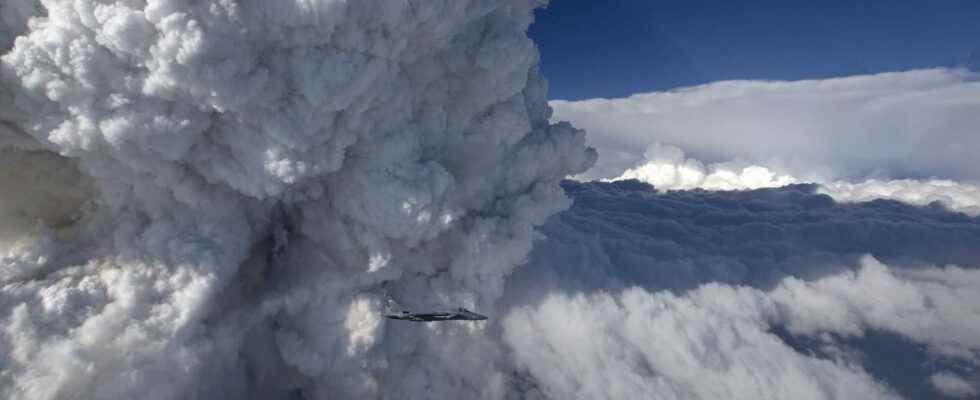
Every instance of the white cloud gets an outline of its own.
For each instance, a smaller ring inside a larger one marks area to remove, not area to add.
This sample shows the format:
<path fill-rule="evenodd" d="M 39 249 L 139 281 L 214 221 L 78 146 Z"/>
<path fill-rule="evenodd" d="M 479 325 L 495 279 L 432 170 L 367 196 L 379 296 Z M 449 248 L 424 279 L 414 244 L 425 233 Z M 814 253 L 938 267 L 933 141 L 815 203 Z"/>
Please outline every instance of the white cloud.
<path fill-rule="evenodd" d="M 878 199 L 890 199 L 916 205 L 926 205 L 934 202 L 938 202 L 953 210 L 976 216 L 980 214 L 980 186 L 946 180 L 897 180 L 887 181 L 869 180 L 861 183 L 833 182 L 821 184 L 820 192 L 829 195 L 839 202 L 860 202 Z"/>
<path fill-rule="evenodd" d="M 752 165 L 736 161 L 706 165 L 698 160 L 687 158 L 682 149 L 672 146 L 655 143 L 644 152 L 644 163 L 637 167 L 628 169 L 621 175 L 606 181 L 635 179 L 652 185 L 659 190 L 686 190 L 693 189 L 716 190 L 744 190 L 780 187 L 805 181 L 790 175 L 780 174 L 764 166 Z M 872 179 L 857 183 L 839 181 L 816 181 L 820 186 L 820 193 L 826 194 L 841 202 L 863 202 L 879 199 L 889 199 L 922 206 L 937 202 L 952 210 L 976 216 L 980 214 L 980 186 L 946 180 L 879 180 Z"/>
<path fill-rule="evenodd" d="M 742 165 L 736 162 L 720 163 L 706 166 L 700 161 L 686 158 L 683 151 L 677 147 L 655 143 L 644 152 L 645 163 L 635 168 L 631 168 L 612 180 L 636 179 L 648 183 L 661 190 L 685 190 L 694 189 L 717 190 L 739 190 L 786 186 L 798 182 L 793 176 L 776 174 L 765 167 L 754 165 Z"/>
<path fill-rule="evenodd" d="M 976 331 L 980 312 L 973 305 L 980 290 L 980 271 L 948 267 L 944 269 L 931 268 L 908 275 L 867 258 L 860 272 L 831 276 L 808 283 L 790 277 L 770 291 L 711 283 L 681 295 L 668 292 L 651 293 L 635 287 L 617 294 L 551 295 L 539 305 L 516 308 L 504 321 L 504 336 L 520 366 L 541 382 L 541 390 L 551 398 L 752 398 L 897 398 L 897 394 L 884 387 L 848 357 L 824 359 L 792 349 L 770 330 L 775 326 L 786 325 L 797 334 L 817 336 L 821 331 L 856 335 L 868 329 L 883 329 L 935 347 L 958 346 L 969 351 L 980 351 L 980 344 L 968 333 Z"/>
<path fill-rule="evenodd" d="M 551 101 L 557 120 L 567 120 L 588 131 L 588 141 L 600 151 L 600 161 L 584 178 L 610 178 L 642 163 L 642 153 L 652 144 L 657 142 L 679 147 L 696 159 L 711 163 L 739 160 L 748 164 L 768 166 L 779 174 L 787 174 L 809 181 L 862 181 L 869 178 L 898 179 L 944 178 L 959 181 L 979 181 L 980 175 L 972 163 L 974 149 L 980 148 L 980 85 L 975 74 L 958 70 L 933 69 L 842 78 L 788 82 L 772 81 L 729 81 L 665 92 L 639 94 L 620 99 L 597 99 L 573 102 Z"/>
<path fill-rule="evenodd" d="M 858 336 L 866 329 L 877 329 L 897 333 L 916 342 L 929 345 L 936 353 L 958 357 L 980 363 L 980 338 L 975 333 L 980 331 L 980 270 L 954 267 L 920 269 L 909 271 L 891 270 L 876 260 L 868 258 L 862 261 L 862 268 L 856 272 L 849 272 L 820 279 L 814 282 L 807 282 L 794 278 L 788 278 L 770 294 L 778 306 L 780 317 L 792 333 L 814 335 L 824 331 Z"/>
<path fill-rule="evenodd" d="M 948 372 L 941 372 L 933 375 L 930 378 L 931 383 L 944 395 L 954 398 L 968 398 L 980 395 L 980 391 L 975 384 L 965 380 L 961 377 L 955 374 Z"/>
<path fill-rule="evenodd" d="M 709 398 L 754 399 L 796 398 L 807 399 L 847 398 L 860 399 L 892 398 L 893 394 L 856 366 L 810 357 L 797 353 L 768 331 L 758 303 L 765 300 L 750 291 L 711 285 L 682 298 L 668 293 L 651 294 L 635 288 L 616 296 L 600 295 L 569 297 L 553 296 L 537 307 L 516 310 L 505 319 L 505 337 L 518 363 L 540 382 L 542 392 L 549 398 L 611 399 L 630 398 L 668 399 Z"/>
<path fill-rule="evenodd" d="M 714 286 L 763 296 L 772 306 L 743 306 L 744 301 L 724 296 L 717 304 L 733 304 L 733 309 L 713 309 L 712 317 L 728 321 L 748 310 L 761 313 L 768 328 L 778 327 L 775 336 L 786 339 L 791 352 L 773 349 L 781 362 L 815 354 L 843 365 L 856 365 L 903 396 L 939 395 L 928 381 L 937 368 L 958 370 L 977 363 L 980 346 L 973 333 L 980 329 L 980 289 L 980 254 L 975 245 L 980 239 L 980 219 L 934 207 L 917 207 L 888 201 L 839 203 L 818 192 L 819 187 L 807 184 L 743 191 L 655 191 L 649 185 L 628 181 L 586 183 L 570 181 L 563 185 L 575 201 L 572 208 L 554 217 L 539 230 L 548 238 L 539 241 L 525 268 L 517 269 L 509 280 L 502 308 L 527 311 L 533 329 L 549 330 L 540 324 L 555 324 L 561 331 L 540 336 L 583 330 L 582 337 L 624 336 L 619 330 L 634 307 L 613 294 L 614 307 L 585 306 L 574 302 L 550 309 L 528 305 L 550 304 L 549 295 L 575 299 L 578 292 L 590 300 L 599 293 L 621 293 L 631 287 L 652 293 L 661 303 L 668 292 L 687 300 L 691 292 Z M 529 381 L 547 381 L 590 380 L 595 373 L 608 380 L 640 374 L 627 368 L 639 363 L 606 367 L 619 361 L 592 358 L 567 360 L 550 354 L 544 338 L 537 342 L 516 344 L 521 364 L 542 372 Z M 642 354 L 660 355 L 685 347 L 671 341 L 621 344 L 612 354 L 642 353 L 628 346 L 650 346 Z M 719 377 L 709 386 L 726 391 L 732 384 Z M 653 390 L 645 380 L 635 387 L 619 382 L 630 390 Z M 555 346 L 557 352 L 569 353 L 575 346 Z M 861 256 L 870 253 L 894 267 Z M 672 337 L 657 330 L 648 337 Z M 584 317 L 566 322 L 565 313 Z M 691 363 L 700 374 L 709 368 Z M 896 363 L 912 363 L 895 372 Z M 666 324 L 661 330 L 682 329 Z M 560 388 L 551 397 L 565 396 Z M 694 377 L 679 385 L 693 385 Z"/>
<path fill-rule="evenodd" d="M 569 120 L 588 131 L 588 141 L 600 151 L 600 161 L 579 179 L 638 179 L 665 190 L 687 189 L 736 190 L 776 187 L 799 182 L 820 183 L 822 192 L 844 202 L 866 201 L 881 198 L 922 205 L 937 201 L 954 210 L 974 215 L 980 214 L 980 176 L 972 166 L 972 156 L 967 149 L 980 148 L 980 85 L 975 74 L 966 71 L 935 69 L 811 81 L 781 82 L 738 81 L 722 82 L 668 92 L 641 94 L 621 99 L 597 99 L 572 102 L 554 101 L 555 119 Z"/>

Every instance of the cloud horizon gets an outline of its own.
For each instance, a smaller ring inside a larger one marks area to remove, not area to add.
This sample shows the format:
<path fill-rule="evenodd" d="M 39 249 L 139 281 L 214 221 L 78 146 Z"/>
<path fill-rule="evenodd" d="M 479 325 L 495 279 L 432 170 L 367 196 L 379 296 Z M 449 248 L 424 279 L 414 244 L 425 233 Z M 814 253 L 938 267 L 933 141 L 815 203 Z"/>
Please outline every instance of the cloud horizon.
<path fill-rule="evenodd" d="M 626 98 L 573 101 L 552 100 L 549 104 L 556 110 L 552 120 L 567 120 L 588 132 L 588 142 L 602 154 L 594 167 L 580 177 L 584 179 L 612 178 L 643 163 L 643 152 L 656 143 L 677 147 L 692 158 L 708 164 L 736 162 L 765 166 L 776 172 L 814 181 L 849 181 L 905 179 L 948 179 L 964 182 L 980 182 L 980 175 L 970 164 L 970 150 L 980 147 L 980 116 L 974 111 L 980 108 L 980 76 L 967 70 L 938 68 L 814 80 L 788 81 L 724 81 L 670 91 L 636 94 Z"/>

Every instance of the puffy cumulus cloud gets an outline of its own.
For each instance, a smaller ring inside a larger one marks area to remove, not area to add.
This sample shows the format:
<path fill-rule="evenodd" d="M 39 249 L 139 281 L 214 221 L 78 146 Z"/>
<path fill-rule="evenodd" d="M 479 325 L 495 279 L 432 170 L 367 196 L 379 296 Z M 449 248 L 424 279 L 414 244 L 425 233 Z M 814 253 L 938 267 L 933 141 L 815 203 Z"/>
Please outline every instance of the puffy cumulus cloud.
<path fill-rule="evenodd" d="M 952 266 L 941 268 L 928 268 L 894 272 L 874 259 L 866 258 L 858 271 L 850 271 L 809 282 L 787 277 L 770 295 L 776 302 L 781 318 L 792 333 L 813 335 L 822 332 L 832 332 L 847 335 L 861 335 L 866 328 L 895 332 L 916 342 L 929 345 L 935 353 L 962 358 L 980 364 L 980 341 L 975 334 L 980 327 L 980 271 Z"/>
<path fill-rule="evenodd" d="M 502 293 L 505 278 L 532 248 L 533 227 L 569 204 L 557 183 L 565 176 L 582 172 L 595 161 L 595 153 L 585 147 L 584 133 L 568 124 L 551 124 L 545 84 L 537 69 L 538 54 L 525 32 L 542 0 L 404 1 L 104 1 L 40 2 L 16 0 L 0 4 L 0 146 L 3 152 L 3 183 L 19 190 L 0 192 L 0 230 L 18 237 L 3 241 L 0 295 L 0 397 L 13 399 L 98 398 L 354 398 L 375 397 L 500 398 L 510 372 L 494 367 L 496 348 L 482 326 L 403 326 L 390 330 L 373 312 L 383 289 L 410 301 L 489 308 Z"/>
<path fill-rule="evenodd" d="M 553 296 L 539 306 L 515 311 L 505 320 L 505 336 L 519 364 L 538 380 L 541 391 L 549 398 L 615 399 L 622 398 L 678 399 L 698 398 L 767 399 L 787 398 L 828 399 L 840 398 L 871 399 L 894 398 L 893 394 L 856 366 L 806 356 L 798 353 L 768 331 L 762 307 L 770 306 L 759 293 L 722 286 L 710 286 L 684 297 L 663 293 L 651 294 L 638 289 L 631 289 L 619 295 L 602 294 L 572 297 Z"/>
<path fill-rule="evenodd" d="M 980 349 L 974 334 L 980 321 L 980 309 L 975 308 L 980 281 L 980 271 L 956 268 L 928 268 L 906 275 L 867 257 L 858 272 L 847 272 L 808 282 L 789 277 L 771 291 L 711 283 L 682 295 L 631 288 L 618 294 L 566 295 L 549 296 L 538 306 L 517 308 L 504 323 L 504 336 L 519 364 L 540 383 L 539 390 L 550 398 L 613 398 L 636 397 L 664 399 L 679 398 L 895 398 L 900 396 L 874 378 L 849 356 L 825 356 L 797 351 L 772 332 L 775 326 L 787 325 L 795 334 L 810 335 L 831 332 L 848 336 L 872 329 L 891 330 L 916 342 L 941 347 L 953 343 L 972 353 Z M 930 377 L 942 395 L 958 396 L 970 393 L 971 384 L 947 373 Z"/>
<path fill-rule="evenodd" d="M 780 187 L 803 182 L 792 175 L 780 174 L 767 167 L 734 161 L 706 165 L 698 160 L 687 158 L 682 150 L 674 146 L 655 143 L 644 154 L 644 162 L 640 166 L 626 170 L 622 175 L 604 181 L 636 180 L 650 184 L 661 190 L 688 190 L 693 189 L 716 190 L 744 190 Z M 880 199 L 896 200 L 915 205 L 938 203 L 953 210 L 975 216 L 980 214 L 980 187 L 971 184 L 939 179 L 927 180 L 882 180 L 871 179 L 858 183 L 839 181 L 814 182 L 820 185 L 819 192 L 828 195 L 841 202 L 859 202 Z"/>
<path fill-rule="evenodd" d="M 741 165 L 737 162 L 719 163 L 706 166 L 700 161 L 686 158 L 683 150 L 673 146 L 655 143 L 646 150 L 643 157 L 645 162 L 641 165 L 627 170 L 621 175 L 610 180 L 625 180 L 634 179 L 654 185 L 657 189 L 674 190 L 703 189 L 708 190 L 737 190 L 779 187 L 799 182 L 790 175 L 779 175 L 765 167 L 754 165 Z"/>
<path fill-rule="evenodd" d="M 808 181 L 862 181 L 868 178 L 891 179 L 926 179 L 935 177 L 960 181 L 979 181 L 980 175 L 972 165 L 973 149 L 979 148 L 980 104 L 980 84 L 975 73 L 962 70 L 932 69 L 831 79 L 787 82 L 775 81 L 726 81 L 667 92 L 640 94 L 620 99 L 597 99 L 573 102 L 552 101 L 556 119 L 569 121 L 589 131 L 589 142 L 602 153 L 598 165 L 582 176 L 588 179 L 617 177 L 625 170 L 643 163 L 643 151 L 656 142 L 677 146 L 696 159 L 711 163 L 739 160 L 750 165 L 767 166 L 778 174 L 787 174 Z"/>

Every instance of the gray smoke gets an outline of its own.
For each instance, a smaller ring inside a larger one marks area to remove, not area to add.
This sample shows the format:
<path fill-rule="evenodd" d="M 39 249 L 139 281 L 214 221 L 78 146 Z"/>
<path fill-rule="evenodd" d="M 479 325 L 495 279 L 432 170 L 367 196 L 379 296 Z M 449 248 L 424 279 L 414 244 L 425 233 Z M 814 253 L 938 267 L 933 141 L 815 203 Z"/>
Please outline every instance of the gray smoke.
<path fill-rule="evenodd" d="M 551 125 L 535 47 L 524 34 L 540 1 L 146 1 L 85 1 L 4 2 L 0 42 L 3 46 L 0 127 L 4 171 L 0 210 L 3 252 L 0 297 L 0 355 L 5 371 L 0 378 L 0 396 L 13 399 L 104 398 L 304 398 L 371 397 L 499 398 L 507 386 L 509 371 L 494 366 L 497 345 L 484 339 L 485 326 L 415 326 L 386 329 L 376 309 L 384 291 L 420 304 L 455 304 L 489 310 L 502 293 L 504 278 L 531 250 L 533 227 L 569 204 L 557 183 L 566 175 L 583 172 L 596 158 L 584 145 L 584 133 L 566 124 Z"/>
<path fill-rule="evenodd" d="M 565 176 L 584 173 L 597 159 L 582 130 L 552 120 L 536 49 L 524 34 L 542 0 L 289 0 L 285 1 L 99 0 L 6 0 L 0 7 L 0 395 L 12 399 L 632 398 L 823 398 L 968 397 L 978 392 L 980 261 L 976 185 L 944 181 L 895 181 L 823 187 L 802 185 L 743 192 L 656 191 L 638 181 L 559 184 Z M 916 132 L 949 132 L 941 159 L 924 153 L 912 158 L 931 178 L 975 178 L 959 156 L 971 147 L 950 145 L 973 130 L 975 76 L 942 70 L 834 81 L 816 99 L 784 104 L 799 115 L 849 96 L 834 88 L 859 86 L 864 113 L 847 114 L 845 127 L 889 119 L 914 104 L 945 118 Z M 702 138 L 678 130 L 706 166 L 675 157 L 667 167 L 693 166 L 701 180 L 678 187 L 748 188 L 797 182 L 795 171 L 744 169 L 734 176 L 724 168 L 760 164 L 796 149 L 797 135 L 770 145 L 738 135 L 756 132 L 754 122 L 744 130 L 726 123 Z M 387 322 L 379 312 L 386 292 L 411 307 L 464 306 L 490 315 L 488 322 L 429 324 Z M 802 167 L 830 162 L 833 177 L 867 177 L 875 163 L 805 152 Z M 724 155 L 695 145 L 705 137 L 768 151 Z M 710 93 L 725 85 L 637 100 L 659 102 L 692 95 L 720 108 Z M 686 141 L 623 136 L 638 153 L 657 140 L 689 149 Z M 618 114 L 619 104 L 608 104 L 613 128 L 647 120 Z M 771 85 L 770 89 L 798 95 L 811 83 Z M 802 135 L 826 150 L 835 136 Z M 763 95 L 747 105 L 782 103 L 782 97 Z M 886 154 L 905 152 L 909 142 L 897 141 Z M 734 88 L 753 93 L 767 88 L 745 83 Z M 795 128 L 807 119 L 773 119 Z M 829 130 L 823 125 L 800 128 L 804 134 Z"/>

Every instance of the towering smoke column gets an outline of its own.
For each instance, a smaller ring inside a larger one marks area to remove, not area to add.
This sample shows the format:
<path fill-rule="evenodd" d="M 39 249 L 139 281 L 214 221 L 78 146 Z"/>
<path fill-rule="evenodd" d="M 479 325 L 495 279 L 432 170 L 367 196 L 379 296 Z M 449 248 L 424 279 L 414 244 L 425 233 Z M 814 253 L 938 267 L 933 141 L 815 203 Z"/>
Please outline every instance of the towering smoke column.
<path fill-rule="evenodd" d="M 524 33 L 540 0 L 190 1 L 183 0 L 43 1 L 12 0 L 0 4 L 0 166 L 0 366 L 0 397 L 14 399 L 101 398 L 500 398 L 510 384 L 510 371 L 497 363 L 498 347 L 482 325 L 385 325 L 377 311 L 382 293 L 389 292 L 411 305 L 456 304 L 492 311 L 506 276 L 530 251 L 533 227 L 568 205 L 557 181 L 586 169 L 596 160 L 581 132 L 566 124 L 550 125 L 545 84 L 537 70 L 537 51 Z"/>

